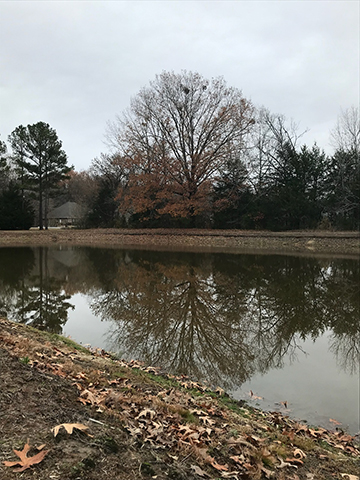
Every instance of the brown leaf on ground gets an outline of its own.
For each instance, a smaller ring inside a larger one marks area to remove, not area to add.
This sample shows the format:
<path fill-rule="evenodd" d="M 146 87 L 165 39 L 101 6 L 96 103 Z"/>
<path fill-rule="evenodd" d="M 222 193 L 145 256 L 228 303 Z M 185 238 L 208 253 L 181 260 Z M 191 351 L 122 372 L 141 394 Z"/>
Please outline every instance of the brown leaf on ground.
<path fill-rule="evenodd" d="M 303 465 L 304 462 L 301 460 L 297 458 L 286 458 L 286 462 L 289 462 L 293 464 Z"/>
<path fill-rule="evenodd" d="M 240 472 L 236 471 L 231 471 L 233 472 L 221 472 L 221 477 L 224 478 L 232 479 L 236 479 L 240 478 L 238 476 Z"/>
<path fill-rule="evenodd" d="M 263 466 L 260 467 L 262 473 L 263 472 L 265 474 L 266 478 L 270 478 L 274 477 L 275 473 L 272 471 L 268 469 Z"/>
<path fill-rule="evenodd" d="M 200 467 L 195 465 L 191 465 L 191 469 L 195 472 L 195 474 L 200 476 L 203 477 L 208 477 L 210 476 L 207 472 L 203 471 Z"/>
<path fill-rule="evenodd" d="M 235 462 L 240 464 L 241 465 L 245 462 L 245 458 L 244 455 L 239 456 L 237 455 L 235 456 L 230 456 L 230 460 L 231 459 Z"/>
<path fill-rule="evenodd" d="M 216 470 L 221 471 L 227 471 L 228 469 L 227 465 L 222 465 L 217 463 L 213 457 L 208 457 L 212 460 L 209 461 L 210 465 L 212 465 Z"/>
<path fill-rule="evenodd" d="M 296 432 L 292 429 L 293 430 L 288 430 L 286 427 L 282 432 L 283 435 L 287 436 L 290 439 L 291 443 L 294 439 L 295 435 Z"/>
<path fill-rule="evenodd" d="M 276 467 L 280 469 L 280 468 L 291 467 L 297 468 L 298 467 L 288 462 L 284 462 L 282 458 L 278 457 L 279 462 L 280 460 L 280 465 L 276 465 Z"/>
<path fill-rule="evenodd" d="M 21 472 L 29 468 L 33 465 L 40 463 L 44 458 L 49 451 L 50 450 L 43 450 L 37 454 L 31 457 L 27 457 L 27 454 L 30 450 L 29 439 L 22 451 L 13 450 L 16 455 L 21 459 L 15 462 L 7 461 L 3 462 L 5 466 L 10 467 L 20 464 L 21 468 L 14 469 L 15 472 Z"/>
<path fill-rule="evenodd" d="M 51 430 L 54 434 L 54 437 L 56 437 L 62 427 L 66 430 L 68 434 L 72 434 L 74 429 L 75 428 L 79 430 L 84 431 L 88 429 L 89 427 L 82 424 L 76 423 L 62 423 L 64 424 L 60 424 L 51 429 Z"/>
<path fill-rule="evenodd" d="M 306 455 L 301 449 L 297 448 L 296 448 L 293 453 L 295 458 L 299 458 L 301 459 L 306 458 Z"/>
<path fill-rule="evenodd" d="M 139 418 L 144 417 L 146 418 L 149 413 L 150 420 L 151 419 L 153 419 L 156 414 L 157 413 L 153 410 L 149 409 L 145 409 L 134 419 L 141 419 Z"/>

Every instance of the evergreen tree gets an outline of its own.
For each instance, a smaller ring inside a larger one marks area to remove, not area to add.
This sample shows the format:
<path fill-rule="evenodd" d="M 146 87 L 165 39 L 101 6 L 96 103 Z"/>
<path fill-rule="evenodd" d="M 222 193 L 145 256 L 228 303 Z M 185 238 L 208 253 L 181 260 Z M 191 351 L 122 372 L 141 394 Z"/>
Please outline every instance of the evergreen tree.
<path fill-rule="evenodd" d="M 34 215 L 34 211 L 28 200 L 24 199 L 18 186 L 14 183 L 10 183 L 7 189 L 0 193 L 0 230 L 27 230 L 33 225 Z"/>
<path fill-rule="evenodd" d="M 237 157 L 230 156 L 217 182 L 214 187 L 213 218 L 213 226 L 216 228 L 248 228 L 249 224 L 248 214 L 253 197 L 248 184 L 248 172 L 243 162 Z"/>
<path fill-rule="evenodd" d="M 272 214 L 269 220 L 268 228 L 279 230 L 285 229 L 314 228 L 318 225 L 323 210 L 325 177 L 327 169 L 327 160 L 324 152 L 314 145 L 311 150 L 304 146 L 298 152 L 290 143 L 286 143 L 277 153 L 277 167 L 268 177 L 268 194 L 265 198 L 267 207 Z"/>
<path fill-rule="evenodd" d="M 347 229 L 360 229 L 360 158 L 359 153 L 354 147 L 348 151 L 340 149 L 335 152 L 331 159 L 330 168 L 330 173 L 328 179 L 328 207 L 331 223 L 338 228 Z"/>
<path fill-rule="evenodd" d="M 113 190 L 105 178 L 99 181 L 99 187 L 96 195 L 94 198 L 87 215 L 85 221 L 86 226 L 92 228 L 111 228 L 117 226 L 119 222 L 119 213 L 118 209 L 119 207 L 118 203 L 115 199 L 118 190 Z"/>
<path fill-rule="evenodd" d="M 13 157 L 23 188 L 31 192 L 39 202 L 39 228 L 48 227 L 47 218 L 50 198 L 54 196 L 59 183 L 64 179 L 71 168 L 67 166 L 67 158 L 66 154 L 62 148 L 62 143 L 58 138 L 56 131 L 47 124 L 43 122 L 39 122 L 25 127 L 21 125 L 14 130 L 9 137 L 9 141 L 13 151 Z"/>

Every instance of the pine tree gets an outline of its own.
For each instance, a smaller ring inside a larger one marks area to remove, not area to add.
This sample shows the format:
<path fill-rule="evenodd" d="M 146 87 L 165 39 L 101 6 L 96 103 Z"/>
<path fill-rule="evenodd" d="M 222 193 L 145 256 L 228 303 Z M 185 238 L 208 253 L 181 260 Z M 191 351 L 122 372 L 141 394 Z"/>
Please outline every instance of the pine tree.
<path fill-rule="evenodd" d="M 67 166 L 67 156 L 65 152 L 62 148 L 62 143 L 58 138 L 56 131 L 47 124 L 43 122 L 39 122 L 25 127 L 21 125 L 12 132 L 9 137 L 9 142 L 13 151 L 13 157 L 16 167 L 23 189 L 30 191 L 38 201 L 39 205 L 39 229 L 48 228 L 48 223 L 47 218 L 50 198 L 53 197 L 60 182 L 64 179 L 71 168 Z"/>

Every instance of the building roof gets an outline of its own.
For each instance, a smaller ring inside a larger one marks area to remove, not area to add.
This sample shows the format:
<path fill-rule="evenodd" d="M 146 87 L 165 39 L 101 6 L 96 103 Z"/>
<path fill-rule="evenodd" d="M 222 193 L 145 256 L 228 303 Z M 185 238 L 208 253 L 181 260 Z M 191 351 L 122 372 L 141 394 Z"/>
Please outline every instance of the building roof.
<path fill-rule="evenodd" d="M 80 218 L 81 216 L 81 209 L 80 205 L 74 202 L 67 202 L 62 205 L 54 209 L 49 213 L 48 218 L 51 219 L 73 219 Z"/>

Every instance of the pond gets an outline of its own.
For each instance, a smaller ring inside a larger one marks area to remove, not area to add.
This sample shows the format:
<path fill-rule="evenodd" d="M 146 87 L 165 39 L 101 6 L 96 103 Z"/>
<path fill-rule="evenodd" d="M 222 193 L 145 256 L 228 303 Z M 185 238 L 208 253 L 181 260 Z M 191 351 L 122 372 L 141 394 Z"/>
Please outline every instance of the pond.
<path fill-rule="evenodd" d="M 185 374 L 199 381 L 223 388 L 233 396 L 265 409 L 278 410 L 300 420 L 330 428 L 344 428 L 353 434 L 359 432 L 360 297 L 360 259 L 233 252 L 143 250 L 127 248 L 37 247 L 33 248 L 0 248 L 0 315 L 46 330 L 71 336 L 76 341 L 116 352 L 124 359 L 138 359 L 176 374 Z"/>

